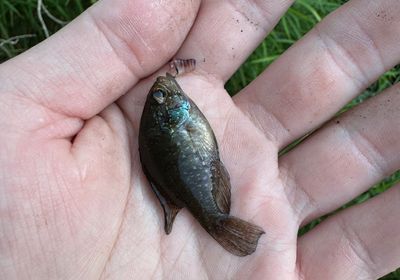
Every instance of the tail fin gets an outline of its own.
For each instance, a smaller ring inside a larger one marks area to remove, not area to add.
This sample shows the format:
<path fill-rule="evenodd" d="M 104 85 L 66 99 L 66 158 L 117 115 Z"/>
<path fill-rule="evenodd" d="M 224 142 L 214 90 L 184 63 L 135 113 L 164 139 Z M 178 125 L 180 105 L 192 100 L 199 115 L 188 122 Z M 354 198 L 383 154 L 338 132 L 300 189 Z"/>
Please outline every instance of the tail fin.
<path fill-rule="evenodd" d="M 214 228 L 210 233 L 213 237 L 216 240 L 228 251 L 233 254 L 239 256 L 246 256 L 252 254 L 256 249 L 258 241 L 261 235 L 265 233 L 262 228 L 240 219 L 232 216 L 223 216 L 217 219 Z"/>

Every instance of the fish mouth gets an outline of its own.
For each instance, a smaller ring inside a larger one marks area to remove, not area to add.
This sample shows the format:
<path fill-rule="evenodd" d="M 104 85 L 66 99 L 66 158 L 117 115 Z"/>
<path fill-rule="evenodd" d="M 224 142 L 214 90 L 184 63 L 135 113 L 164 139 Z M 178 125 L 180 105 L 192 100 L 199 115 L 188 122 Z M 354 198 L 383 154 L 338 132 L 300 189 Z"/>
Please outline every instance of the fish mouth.
<path fill-rule="evenodd" d="M 158 76 L 154 85 L 153 84 L 152 92 L 159 90 L 160 90 L 167 93 L 173 91 L 178 88 L 175 78 L 170 73 L 166 73 L 166 76 Z"/>
<path fill-rule="evenodd" d="M 175 79 L 174 76 L 167 72 L 166 75 L 167 76 L 158 76 L 156 81 L 159 83 L 164 84 L 171 83 L 176 80 Z"/>

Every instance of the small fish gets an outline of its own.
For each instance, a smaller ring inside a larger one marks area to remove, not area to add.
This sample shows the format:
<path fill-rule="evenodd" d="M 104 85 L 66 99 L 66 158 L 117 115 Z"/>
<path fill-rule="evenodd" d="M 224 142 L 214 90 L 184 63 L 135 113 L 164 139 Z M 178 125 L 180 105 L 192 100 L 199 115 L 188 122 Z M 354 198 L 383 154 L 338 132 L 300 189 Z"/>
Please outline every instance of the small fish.
<path fill-rule="evenodd" d="M 253 253 L 256 249 L 260 235 L 264 233 L 263 229 L 250 223 L 229 215 L 230 205 L 231 188 L 229 175 L 220 159 L 216 140 L 213 132 L 206 118 L 191 99 L 186 95 L 178 84 L 173 75 L 167 73 L 166 76 L 159 76 L 148 94 L 141 119 L 139 135 L 139 144 L 140 158 L 143 170 L 164 210 L 165 224 L 165 233 L 170 234 L 176 216 L 180 209 L 186 207 L 206 231 L 223 247 L 232 254 L 239 256 L 245 256 Z"/>

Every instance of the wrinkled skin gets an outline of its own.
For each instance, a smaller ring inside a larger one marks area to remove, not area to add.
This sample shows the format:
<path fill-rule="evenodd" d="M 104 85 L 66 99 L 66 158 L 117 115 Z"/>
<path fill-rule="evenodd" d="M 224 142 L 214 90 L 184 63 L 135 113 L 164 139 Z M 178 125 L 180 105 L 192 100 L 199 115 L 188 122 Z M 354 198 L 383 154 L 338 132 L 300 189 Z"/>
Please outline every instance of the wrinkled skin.
<path fill-rule="evenodd" d="M 0 65 L 0 138 L 2 145 L 0 152 L 0 279 L 208 279 L 374 279 L 400 266 L 400 189 L 396 187 L 363 204 L 336 214 L 298 240 L 297 233 L 299 227 L 314 218 L 330 212 L 367 189 L 375 182 L 399 168 L 400 99 L 399 86 L 395 85 L 386 92 L 327 124 L 300 146 L 278 160 L 278 150 L 302 135 L 326 122 L 347 102 L 384 72 L 399 62 L 400 4 L 397 0 L 371 1 L 353 0 L 327 18 L 280 58 L 249 86 L 232 99 L 222 86 L 284 13 L 292 1 L 203 1 L 199 11 L 200 1 L 173 1 L 105 0 L 98 3 L 50 39 L 18 57 Z M 230 173 L 232 182 L 232 214 L 251 221 L 265 229 L 256 252 L 247 258 L 236 257 L 226 252 L 183 210 L 176 221 L 172 235 L 164 234 L 162 211 L 141 170 L 137 141 L 139 121 L 146 95 L 157 73 L 174 55 L 181 58 L 192 57 L 202 62 L 196 71 L 179 79 L 179 83 L 205 114 L 214 130 L 220 147 L 221 157 Z"/>

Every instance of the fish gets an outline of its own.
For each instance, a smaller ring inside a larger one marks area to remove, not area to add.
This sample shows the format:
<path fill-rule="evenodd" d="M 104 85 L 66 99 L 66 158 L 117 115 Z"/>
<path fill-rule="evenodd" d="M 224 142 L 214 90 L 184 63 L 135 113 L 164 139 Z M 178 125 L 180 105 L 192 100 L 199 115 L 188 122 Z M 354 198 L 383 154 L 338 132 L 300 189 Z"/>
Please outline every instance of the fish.
<path fill-rule="evenodd" d="M 224 248 L 229 252 L 238 256 L 246 256 L 252 254 L 256 249 L 260 236 L 265 233 L 261 227 L 230 215 L 231 197 L 231 186 L 229 174 L 220 158 L 217 142 L 213 131 L 205 116 L 196 105 L 181 88 L 173 75 L 166 73 L 166 75 L 157 77 L 147 96 L 140 122 L 139 135 L 139 149 L 140 159 L 143 171 L 149 182 L 164 211 L 164 229 L 166 234 L 170 234 L 176 216 L 182 208 L 186 208 L 207 232 Z"/>

